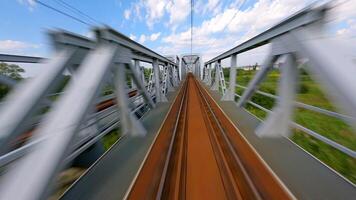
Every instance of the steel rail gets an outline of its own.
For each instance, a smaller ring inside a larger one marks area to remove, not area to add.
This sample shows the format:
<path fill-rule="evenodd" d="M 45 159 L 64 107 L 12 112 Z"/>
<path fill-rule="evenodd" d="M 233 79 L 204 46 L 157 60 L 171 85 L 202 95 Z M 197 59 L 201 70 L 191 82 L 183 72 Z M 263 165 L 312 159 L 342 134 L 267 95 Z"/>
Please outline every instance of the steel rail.
<path fill-rule="evenodd" d="M 169 164 L 170 164 L 172 152 L 175 140 L 176 140 L 177 131 L 180 119 L 182 114 L 182 110 L 185 109 L 184 113 L 185 112 L 186 114 L 187 108 L 187 103 L 188 105 L 187 99 L 188 99 L 186 95 L 187 95 L 188 87 L 188 82 L 186 82 L 185 85 L 183 94 L 178 111 L 175 124 L 174 123 L 174 128 L 172 132 L 173 132 L 169 146 L 168 152 L 165 159 L 165 162 L 162 174 L 159 185 L 156 197 L 156 200 L 158 200 L 162 198 L 162 194 L 164 189 L 164 187 L 166 180 L 168 169 Z M 183 107 L 184 105 L 184 109 Z"/>
<path fill-rule="evenodd" d="M 226 132 L 222 126 L 216 115 L 211 107 L 211 106 L 201 89 L 196 81 L 195 82 L 196 88 L 198 89 L 200 96 L 213 119 L 218 127 L 219 130 L 224 139 L 225 143 L 226 143 L 231 154 L 235 161 L 238 165 L 247 183 L 253 194 L 254 199 L 262 199 L 261 195 L 258 191 L 255 185 L 249 176 L 246 169 L 238 155 L 237 155 L 233 146 L 229 138 L 228 137 Z M 219 143 L 217 138 L 215 137 L 216 142 Z M 240 195 L 242 195 L 241 193 L 240 191 Z M 222 144 L 217 144 L 220 145 Z"/>

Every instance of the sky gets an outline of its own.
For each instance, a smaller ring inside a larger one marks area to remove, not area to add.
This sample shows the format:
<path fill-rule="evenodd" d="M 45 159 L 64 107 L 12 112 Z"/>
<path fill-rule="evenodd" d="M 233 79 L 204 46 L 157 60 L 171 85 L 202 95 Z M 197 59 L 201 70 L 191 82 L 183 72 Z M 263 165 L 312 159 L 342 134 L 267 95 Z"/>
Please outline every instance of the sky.
<path fill-rule="evenodd" d="M 49 30 L 59 28 L 90 37 L 94 37 L 90 30 L 95 26 L 107 25 L 128 36 L 132 39 L 163 55 L 182 54 L 190 53 L 191 22 L 190 9 L 190 0 L 65 0 L 39 0 L 47 5 L 69 14 L 82 21 L 78 21 L 58 13 L 40 4 L 34 0 L 0 0 L 1 11 L 0 16 L 0 53 L 14 54 L 50 57 L 52 52 L 51 42 L 45 33 Z M 193 53 L 200 53 L 203 57 L 204 62 L 260 33 L 297 11 L 310 4 L 316 0 L 195 0 L 193 16 Z M 345 42 L 352 50 L 350 54 L 354 56 L 352 52 L 356 52 L 356 0 L 341 0 L 332 2 L 339 5 L 332 9 L 328 21 L 326 33 L 329 37 Z M 260 63 L 268 50 L 267 46 L 242 55 L 237 59 L 240 65 L 254 64 L 256 62 Z M 32 64 L 24 66 L 29 77 L 39 73 L 40 68 Z M 77 9 L 73 10 L 68 5 Z"/>

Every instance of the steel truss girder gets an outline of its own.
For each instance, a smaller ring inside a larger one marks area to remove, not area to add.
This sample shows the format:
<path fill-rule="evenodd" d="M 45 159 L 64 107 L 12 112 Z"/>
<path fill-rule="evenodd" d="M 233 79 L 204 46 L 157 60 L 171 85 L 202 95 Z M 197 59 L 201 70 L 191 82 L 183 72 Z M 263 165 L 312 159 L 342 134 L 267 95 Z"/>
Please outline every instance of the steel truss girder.
<path fill-rule="evenodd" d="M 101 28 L 93 30 L 96 32 L 98 38 L 108 41 L 117 43 L 127 48 L 131 49 L 136 56 L 146 57 L 148 59 L 157 59 L 159 63 L 160 62 L 167 64 L 169 63 L 173 65 L 177 65 L 176 64 L 163 56 L 151 50 L 136 42 L 132 40 L 126 36 L 110 28 L 106 27 L 107 28 Z"/>
<path fill-rule="evenodd" d="M 53 109 L 45 118 L 46 123 L 43 124 L 37 129 L 31 141 L 37 140 L 42 141 L 32 152 L 22 159 L 14 169 L 5 176 L 7 184 L 0 189 L 1 199 L 27 199 L 32 200 L 45 198 L 48 193 L 49 186 L 53 184 L 54 176 L 63 166 L 63 160 L 70 151 L 72 140 L 75 134 L 91 106 L 93 105 L 94 100 L 98 93 L 102 83 L 109 71 L 112 62 L 116 53 L 116 47 L 112 45 L 107 44 L 99 46 L 87 56 L 77 74 L 76 81 L 70 82 L 66 93 L 56 103 Z M 16 175 L 22 177 L 21 179 L 15 179 Z M 21 191 L 16 190 L 21 187 Z"/>
<path fill-rule="evenodd" d="M 310 6 L 302 10 L 267 30 L 258 35 L 235 47 L 208 61 L 204 64 L 209 64 L 226 58 L 234 54 L 239 54 L 252 49 L 266 44 L 270 42 L 275 38 L 296 29 L 300 27 L 306 26 L 319 21 L 323 19 L 327 10 L 329 9 L 329 5 L 327 4 L 314 8 Z"/>
<path fill-rule="evenodd" d="M 0 118 L 3 123 L 0 124 L 0 136 L 1 140 L 0 149 L 0 153 L 6 152 L 8 148 L 9 142 L 13 140 L 17 135 L 23 131 L 23 126 L 20 125 L 25 123 L 38 109 L 43 98 L 48 94 L 52 92 L 60 81 L 65 68 L 80 64 L 81 61 L 88 52 L 92 45 L 86 38 L 75 36 L 72 39 L 68 35 L 67 39 L 71 39 L 71 41 L 76 41 L 83 46 L 68 45 L 57 50 L 52 60 L 47 61 L 47 63 L 41 63 L 46 66 L 41 74 L 29 82 L 25 82 L 21 83 L 7 96 L 5 101 L 8 102 L 1 107 Z M 52 32 L 53 43 L 56 45 L 62 45 L 66 40 L 56 40 L 64 33 L 60 32 L 56 33 Z"/>

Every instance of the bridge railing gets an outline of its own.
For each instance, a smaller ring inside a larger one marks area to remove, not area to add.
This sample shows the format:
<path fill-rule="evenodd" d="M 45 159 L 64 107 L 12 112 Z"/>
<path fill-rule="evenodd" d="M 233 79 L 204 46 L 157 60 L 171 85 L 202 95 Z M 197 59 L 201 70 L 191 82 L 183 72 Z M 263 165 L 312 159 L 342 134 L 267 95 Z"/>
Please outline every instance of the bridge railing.
<path fill-rule="evenodd" d="M 53 104 L 52 108 L 48 111 L 34 131 L 32 136 L 25 144 L 36 144 L 23 158 L 18 160 L 3 178 L 6 183 L 0 187 L 0 199 L 41 199 L 46 198 L 58 172 L 76 155 L 84 151 L 83 147 L 88 147 L 106 133 L 106 129 L 94 136 L 94 139 L 85 142 L 84 146 L 76 147 L 76 141 L 82 142 L 77 137 L 83 124 L 88 123 L 89 125 L 96 122 L 100 116 L 96 116 L 93 122 L 88 121 L 88 114 L 93 113 L 101 89 L 104 84 L 114 85 L 120 125 L 122 134 L 126 136 L 129 132 L 132 136 L 139 136 L 145 134 L 146 130 L 138 119 L 136 113 L 142 113 L 143 104 L 132 107 L 127 94 L 127 75 L 131 76 L 137 90 L 141 97 L 134 97 L 134 102 L 143 102 L 152 108 L 158 103 L 166 100 L 165 93 L 168 89 L 172 75 L 171 73 L 177 70 L 177 64 L 121 34 L 107 27 L 95 30 L 97 38 L 93 40 L 74 34 L 63 31 L 52 32 L 51 36 L 55 47 L 55 53 L 53 57 L 44 61 L 42 73 L 25 83 L 19 83 L 6 98 L 0 109 L 0 151 L 5 154 L 11 145 L 11 141 L 24 131 L 22 125 L 28 122 L 38 110 L 43 99 L 53 92 L 61 78 L 61 74 L 67 69 L 74 72 L 62 95 Z M 142 79 L 138 72 L 139 61 L 152 63 L 154 72 L 152 88 L 152 93 L 148 93 Z M 27 62 L 36 62 L 31 58 L 20 57 Z M 112 121 L 111 127 L 116 127 L 118 122 Z M 158 68 L 163 65 L 163 72 Z M 21 191 L 15 191 L 21 186 Z M 8 57 L 4 61 L 10 61 Z M 161 77 L 160 73 L 165 73 Z"/>
<path fill-rule="evenodd" d="M 323 34 L 322 32 L 325 22 L 325 17 L 329 10 L 329 4 L 318 6 L 310 6 L 295 14 L 264 32 L 210 60 L 204 64 L 203 75 L 203 82 L 210 86 L 212 90 L 220 90 L 223 95 L 222 100 L 235 101 L 235 97 L 238 97 L 237 106 L 244 107 L 247 103 L 261 110 L 265 111 L 268 115 L 266 119 L 255 131 L 257 135 L 266 137 L 277 136 L 289 136 L 292 128 L 296 128 L 356 159 L 356 152 L 320 134 L 297 123 L 292 121 L 292 117 L 296 107 L 305 109 L 346 121 L 352 127 L 356 130 L 356 93 L 350 91 L 355 91 L 356 79 L 353 77 L 356 72 L 356 67 L 352 60 L 345 57 L 345 49 L 335 44 L 327 38 L 315 39 Z M 311 76 L 319 83 L 326 88 L 328 96 L 338 107 L 344 114 L 295 101 L 297 91 L 298 75 L 298 69 L 302 63 L 298 63 L 298 59 L 308 60 L 306 69 Z M 266 59 L 247 87 L 237 84 L 236 86 L 236 72 L 238 55 L 242 53 L 259 47 L 269 43 L 272 47 Z M 278 96 L 258 90 L 259 85 L 266 77 L 269 71 L 273 68 L 273 64 L 280 58 L 284 58 L 284 62 L 280 68 L 281 76 L 278 87 Z M 254 92 L 277 101 L 271 110 L 260 105 L 250 100 Z M 225 89 L 225 82 L 223 72 L 221 65 L 221 61 L 229 57 L 231 61 L 229 76 L 228 88 Z M 240 88 L 244 90 L 243 95 L 235 94 L 236 88 Z M 212 69 L 212 64 L 215 64 L 215 70 Z M 212 78 L 212 71 L 216 74 Z"/>

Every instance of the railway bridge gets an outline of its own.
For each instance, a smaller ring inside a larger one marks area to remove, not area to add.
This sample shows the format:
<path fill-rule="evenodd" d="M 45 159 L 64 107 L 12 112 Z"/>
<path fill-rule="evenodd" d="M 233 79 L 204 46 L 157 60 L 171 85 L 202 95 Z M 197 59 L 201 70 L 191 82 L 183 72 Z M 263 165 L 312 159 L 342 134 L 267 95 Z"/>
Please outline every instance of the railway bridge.
<path fill-rule="evenodd" d="M 0 54 L 0 62 L 37 63 L 46 67 L 37 77 L 18 84 L 4 76 L 0 77 L 0 82 L 14 88 L 1 104 L 0 113 L 0 199 L 23 200 L 47 199 L 57 189 L 58 174 L 74 165 L 86 166 L 84 173 L 61 194 L 60 199 L 353 199 L 356 195 L 356 186 L 288 138 L 292 129 L 297 129 L 355 159 L 355 151 L 293 121 L 292 116 L 297 107 L 343 120 L 355 128 L 356 122 L 355 63 L 343 57 L 343 48 L 335 46 L 327 38 L 317 42 L 311 38 L 323 34 L 322 29 L 329 9 L 328 5 L 308 7 L 294 14 L 267 30 L 204 63 L 200 54 L 191 54 L 163 56 L 108 27 L 92 29 L 96 36 L 95 40 L 61 30 L 49 32 L 55 51 L 54 57 L 46 58 Z M 303 65 L 307 65 L 306 70 L 324 87 L 343 114 L 297 101 L 298 69 Z M 247 86 L 240 85 L 236 80 L 238 55 L 267 44 L 271 45 L 270 54 Z M 270 71 L 277 60 L 282 61 L 280 68 L 281 77 L 276 95 L 260 91 L 258 87 Z M 255 93 L 277 100 L 271 111 L 250 99 Z M 102 138 L 116 129 L 120 129 L 120 138 L 107 150 L 103 149 Z M 266 112 L 268 116 L 264 122 L 245 109 L 247 104 Z M 64 78 L 63 73 L 68 73 L 72 76 L 61 93 L 54 93 Z M 228 60 L 230 64 L 229 74 L 225 77 L 222 60 Z M 108 87 L 113 88 L 112 93 L 106 94 L 102 91 Z M 236 93 L 236 87 L 245 90 L 241 95 Z M 149 71 L 143 67 L 143 63 L 151 65 Z"/>

